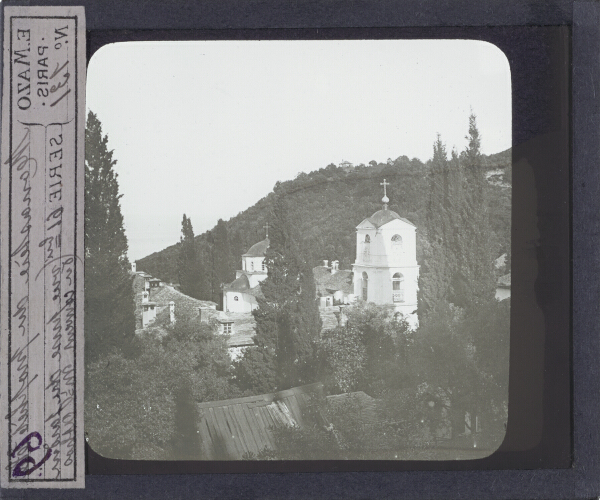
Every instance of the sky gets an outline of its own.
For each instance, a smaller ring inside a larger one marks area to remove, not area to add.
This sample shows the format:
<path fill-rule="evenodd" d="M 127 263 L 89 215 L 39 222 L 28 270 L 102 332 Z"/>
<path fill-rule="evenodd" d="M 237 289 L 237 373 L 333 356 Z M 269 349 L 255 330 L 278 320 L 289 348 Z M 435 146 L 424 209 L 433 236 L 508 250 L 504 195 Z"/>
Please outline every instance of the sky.
<path fill-rule="evenodd" d="M 93 55 L 87 70 L 87 108 L 98 115 L 110 149 L 114 149 L 130 262 L 179 242 L 183 213 L 190 217 L 196 235 L 212 228 L 220 218 L 226 221 L 252 205 L 271 191 L 276 182 L 295 178 L 297 174 L 348 161 L 355 165 L 405 156 L 428 161 L 438 132 L 448 149 L 464 150 L 471 109 L 477 117 L 482 153 L 493 154 L 511 147 L 511 91 L 509 62 L 501 51 L 488 42 L 461 40 L 267 41 L 129 42 L 106 45 Z"/>

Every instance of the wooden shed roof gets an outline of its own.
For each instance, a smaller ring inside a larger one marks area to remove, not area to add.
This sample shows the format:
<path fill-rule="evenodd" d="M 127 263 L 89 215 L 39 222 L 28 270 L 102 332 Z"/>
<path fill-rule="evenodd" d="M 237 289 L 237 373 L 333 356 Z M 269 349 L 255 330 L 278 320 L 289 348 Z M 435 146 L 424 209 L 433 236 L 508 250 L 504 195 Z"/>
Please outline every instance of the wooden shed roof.
<path fill-rule="evenodd" d="M 271 428 L 282 426 L 302 426 L 303 414 L 313 397 L 323 398 L 323 384 L 317 383 L 273 393 L 221 401 L 197 404 L 199 416 L 198 429 L 204 458 L 211 460 L 239 460 L 247 457 L 249 453 L 257 454 L 266 448 L 272 450 L 275 446 Z"/>

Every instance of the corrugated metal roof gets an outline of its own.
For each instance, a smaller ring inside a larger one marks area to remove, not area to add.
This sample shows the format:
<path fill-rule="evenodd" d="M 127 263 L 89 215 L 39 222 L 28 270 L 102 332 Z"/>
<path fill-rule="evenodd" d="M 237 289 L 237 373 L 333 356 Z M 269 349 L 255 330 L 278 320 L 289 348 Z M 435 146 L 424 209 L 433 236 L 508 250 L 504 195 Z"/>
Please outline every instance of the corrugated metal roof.
<path fill-rule="evenodd" d="M 235 399 L 197 404 L 199 416 L 198 429 L 204 458 L 211 460 L 239 460 L 251 453 L 256 455 L 266 448 L 275 449 L 272 428 L 280 426 L 302 426 L 302 415 L 314 397 L 323 399 L 323 384 L 317 383 L 274 393 Z"/>

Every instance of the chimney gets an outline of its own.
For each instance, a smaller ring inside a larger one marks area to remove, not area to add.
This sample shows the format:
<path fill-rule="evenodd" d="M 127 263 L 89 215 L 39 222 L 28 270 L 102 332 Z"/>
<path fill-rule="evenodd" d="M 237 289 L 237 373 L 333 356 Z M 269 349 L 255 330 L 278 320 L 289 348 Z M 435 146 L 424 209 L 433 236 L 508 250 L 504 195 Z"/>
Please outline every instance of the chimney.
<path fill-rule="evenodd" d="M 339 306 L 339 311 L 335 311 L 334 314 L 337 320 L 339 328 L 340 327 L 345 327 L 347 323 L 347 317 L 344 311 L 344 307 L 343 306 Z"/>
<path fill-rule="evenodd" d="M 324 260 L 323 261 L 323 267 L 326 267 L 327 269 L 328 265 L 328 260 L 326 259 Z"/>
<path fill-rule="evenodd" d="M 148 291 L 143 291 L 142 296 L 142 303 L 148 303 L 149 299 L 149 295 Z"/>
<path fill-rule="evenodd" d="M 339 262 L 338 260 L 334 260 L 333 262 L 332 260 L 332 266 L 331 273 L 334 274 L 339 270 Z"/>
<path fill-rule="evenodd" d="M 136 263 L 134 260 L 131 265 L 131 269 L 133 273 L 136 273 Z"/>
<path fill-rule="evenodd" d="M 170 319 L 171 324 L 174 324 L 175 322 L 175 305 L 174 301 L 170 301 L 169 303 L 169 307 Z"/>
<path fill-rule="evenodd" d="M 209 321 L 210 316 L 209 312 L 211 308 L 204 306 L 200 306 L 199 309 L 199 317 L 201 321 L 201 322 L 208 323 Z"/>

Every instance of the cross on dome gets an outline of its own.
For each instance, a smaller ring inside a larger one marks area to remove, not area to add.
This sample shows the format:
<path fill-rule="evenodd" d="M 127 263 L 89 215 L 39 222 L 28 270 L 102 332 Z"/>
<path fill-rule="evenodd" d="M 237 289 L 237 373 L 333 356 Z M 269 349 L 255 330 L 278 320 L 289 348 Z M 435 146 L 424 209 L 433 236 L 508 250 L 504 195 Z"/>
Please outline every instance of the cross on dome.
<path fill-rule="evenodd" d="M 389 202 L 389 198 L 387 196 L 386 187 L 391 184 L 387 182 L 386 181 L 385 177 L 382 183 L 379 184 L 384 187 L 384 196 L 382 199 L 383 205 L 384 203 L 383 209 L 386 210 L 387 210 L 387 203 Z"/>

